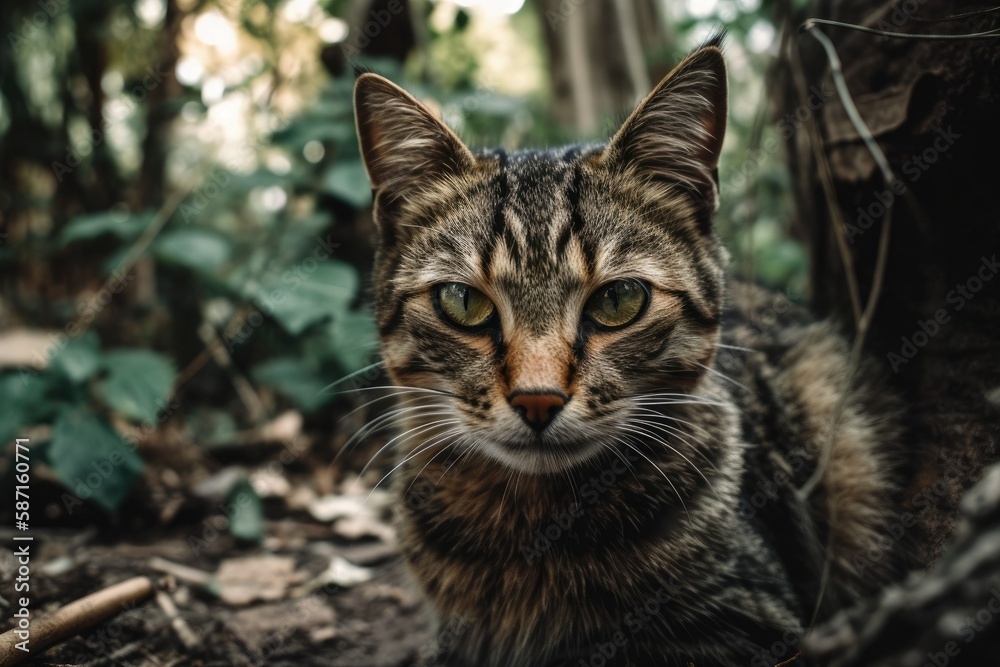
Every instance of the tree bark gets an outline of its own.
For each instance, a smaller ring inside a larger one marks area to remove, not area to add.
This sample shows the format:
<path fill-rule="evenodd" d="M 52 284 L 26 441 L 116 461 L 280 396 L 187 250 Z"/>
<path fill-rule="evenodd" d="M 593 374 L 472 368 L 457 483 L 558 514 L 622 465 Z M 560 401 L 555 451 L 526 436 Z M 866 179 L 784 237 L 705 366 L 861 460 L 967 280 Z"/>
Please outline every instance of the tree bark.
<path fill-rule="evenodd" d="M 794 196 L 798 209 L 797 232 L 806 242 L 810 253 L 813 308 L 851 324 L 857 318 L 847 276 L 856 277 L 862 309 L 873 284 L 885 224 L 891 224 L 885 258 L 887 271 L 865 346 L 907 402 L 908 487 L 903 491 L 893 546 L 917 572 L 876 600 L 845 612 L 807 636 L 803 663 L 831 667 L 894 667 L 930 664 L 971 667 L 1000 663 L 1000 643 L 995 625 L 983 633 L 965 621 L 1000 603 L 1000 466 L 988 467 L 1000 457 L 1000 264 L 1000 222 L 997 217 L 995 163 L 1000 144 L 996 113 L 1000 99 L 1000 43 L 996 39 L 965 41 L 909 40 L 820 25 L 836 47 L 850 94 L 896 176 L 887 184 L 833 89 L 829 62 L 818 42 L 806 33 L 794 34 L 780 68 L 781 112 L 786 129 Z M 998 28 L 1000 19 L 987 2 L 956 7 L 946 2 L 881 3 L 870 0 L 818 0 L 805 15 L 793 17 L 793 27 L 812 16 L 908 34 L 968 34 Z M 986 479 L 964 498 L 961 528 L 954 530 L 963 493 L 990 470 Z"/>
<path fill-rule="evenodd" d="M 816 310 L 850 322 L 854 319 L 845 266 L 835 235 L 843 233 L 863 303 L 873 282 L 883 224 L 891 216 L 886 276 L 866 344 L 910 405 L 908 447 L 913 457 L 913 483 L 902 499 L 904 508 L 919 518 L 905 542 L 913 546 L 914 566 L 927 567 L 936 560 L 951 533 L 961 496 L 1000 455 L 1000 265 L 1000 222 L 997 217 L 995 160 L 1000 153 L 1000 127 L 995 120 L 1000 96 L 1000 42 L 995 39 L 964 41 L 907 40 L 821 26 L 838 50 L 851 96 L 896 173 L 895 185 L 883 181 L 872 157 L 834 94 L 829 64 L 817 41 L 802 33 L 785 62 L 783 112 L 796 129 L 788 144 L 799 212 L 798 230 L 810 248 L 812 301 Z M 1000 27 L 997 12 L 978 13 L 952 20 L 936 21 L 959 12 L 951 3 L 930 1 L 922 3 L 882 4 L 868 0 L 822 0 L 809 14 L 896 32 L 966 34 Z M 824 195 L 821 167 L 810 148 L 805 123 L 816 121 L 822 140 L 822 157 L 829 165 L 834 202 Z M 813 87 L 813 100 L 827 98 L 817 110 L 801 95 L 802 81 Z M 830 209 L 839 209 L 845 224 L 840 230 Z M 795 57 L 802 63 L 797 87 Z M 963 6 L 962 13 L 991 5 Z"/>
<path fill-rule="evenodd" d="M 602 133 L 602 122 L 627 112 L 650 91 L 652 79 L 645 56 L 663 44 L 662 21 L 647 0 L 616 0 L 612 2 L 594 2 L 574 3 L 563 0 L 538 0 L 535 6 L 540 15 L 552 87 L 552 116 L 561 125 L 574 128 L 578 134 L 591 137 Z"/>

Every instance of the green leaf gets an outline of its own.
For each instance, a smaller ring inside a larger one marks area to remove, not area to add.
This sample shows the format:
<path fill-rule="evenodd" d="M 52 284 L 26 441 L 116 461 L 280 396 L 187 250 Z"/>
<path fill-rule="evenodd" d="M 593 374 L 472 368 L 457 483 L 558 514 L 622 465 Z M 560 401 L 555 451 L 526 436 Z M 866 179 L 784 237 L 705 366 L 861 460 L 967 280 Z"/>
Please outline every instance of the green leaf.
<path fill-rule="evenodd" d="M 248 480 L 243 479 L 234 483 L 228 495 L 227 506 L 231 511 L 229 515 L 229 532 L 237 539 L 247 542 L 258 543 L 263 540 L 264 532 L 264 521 L 262 500 Z"/>
<path fill-rule="evenodd" d="M 90 239 L 106 234 L 112 234 L 124 241 L 135 237 L 143 231 L 152 219 L 154 213 L 148 212 L 130 214 L 119 211 L 105 211 L 99 213 L 77 217 L 67 223 L 60 232 L 59 240 L 63 246 L 78 241 Z"/>
<path fill-rule="evenodd" d="M 333 399 L 333 394 L 324 391 L 329 381 L 317 374 L 316 365 L 299 358 L 285 357 L 271 360 L 252 368 L 251 375 L 256 382 L 273 387 L 276 391 L 294 402 L 298 408 L 307 413 L 315 410 Z"/>
<path fill-rule="evenodd" d="M 356 296 L 360 285 L 357 270 L 349 264 L 333 260 L 327 260 L 321 264 L 302 262 L 270 281 L 265 288 L 249 295 L 266 312 L 274 317 L 286 331 L 293 335 L 298 335 L 311 325 L 322 320 L 335 317 L 344 312 Z"/>
<path fill-rule="evenodd" d="M 50 363 L 50 369 L 61 374 L 73 383 L 81 383 L 93 376 L 100 364 L 99 340 L 93 332 L 88 331 L 81 337 L 69 340 L 65 347 L 58 352 Z"/>
<path fill-rule="evenodd" d="M 324 177 L 324 190 L 355 208 L 363 208 L 371 205 L 371 186 L 363 164 L 359 161 L 343 161 L 335 163 L 326 173 Z"/>
<path fill-rule="evenodd" d="M 162 261 L 191 269 L 201 273 L 213 274 L 216 268 L 229 260 L 232 249 L 229 240 L 211 231 L 200 229 L 182 229 L 163 234 L 152 246 L 152 251 L 155 257 Z"/>
<path fill-rule="evenodd" d="M 310 140 L 348 145 L 351 142 L 357 143 L 355 125 L 350 119 L 339 121 L 330 121 L 331 116 L 318 116 L 324 112 L 320 109 L 313 109 L 310 114 L 314 117 L 300 117 L 287 128 L 272 135 L 272 142 L 284 146 L 293 151 L 298 151 Z M 351 111 L 351 105 L 349 101 L 342 105 L 347 111 Z"/>
<path fill-rule="evenodd" d="M 129 444 L 103 421 L 83 410 L 68 410 L 58 418 L 53 429 L 51 444 L 47 451 L 47 462 L 63 485 L 80 499 L 92 501 L 108 511 L 114 511 L 121 505 L 134 481 L 142 474 L 143 461 Z"/>
<path fill-rule="evenodd" d="M 235 418 L 227 410 L 208 408 L 203 409 L 196 409 L 187 417 L 187 428 L 191 435 L 192 440 L 209 448 L 233 445 L 239 430 Z"/>
<path fill-rule="evenodd" d="M 119 350 L 105 354 L 102 364 L 108 375 L 98 386 L 98 392 L 108 407 L 131 421 L 156 420 L 157 414 L 171 396 L 175 373 L 172 363 L 162 355 L 146 350 Z"/>
<path fill-rule="evenodd" d="M 334 319 L 328 329 L 330 352 L 344 373 L 352 373 L 370 364 L 375 351 L 377 338 L 374 318 L 368 310 L 346 311 Z"/>
<path fill-rule="evenodd" d="M 54 415 L 58 404 L 51 400 L 47 395 L 54 386 L 58 379 L 54 374 L 46 373 L 27 368 L 21 368 L 0 376 L 0 442 L 7 443 L 13 438 L 21 435 L 20 431 L 27 427 L 50 420 Z"/>

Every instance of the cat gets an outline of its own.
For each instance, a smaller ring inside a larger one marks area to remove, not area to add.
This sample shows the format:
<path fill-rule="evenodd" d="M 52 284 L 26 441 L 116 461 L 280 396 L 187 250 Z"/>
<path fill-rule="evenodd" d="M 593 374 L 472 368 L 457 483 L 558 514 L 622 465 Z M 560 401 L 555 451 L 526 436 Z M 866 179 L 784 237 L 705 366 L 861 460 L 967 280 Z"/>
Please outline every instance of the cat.
<path fill-rule="evenodd" d="M 439 617 L 442 638 L 429 663 L 467 667 L 536 667 L 561 665 L 773 665 L 795 658 L 805 628 L 895 577 L 899 547 L 875 559 L 870 554 L 902 492 L 900 404 L 865 361 L 852 378 L 850 347 L 834 322 L 815 322 L 804 312 L 750 286 L 725 287 L 727 255 L 711 226 L 719 201 L 717 167 L 727 120 L 727 79 L 720 37 L 691 53 L 642 101 L 607 144 L 511 152 L 495 149 L 473 152 L 426 107 L 387 79 L 366 71 L 356 81 L 355 110 L 361 153 L 371 182 L 378 239 L 373 281 L 376 319 L 386 371 L 400 394 L 399 537 L 410 572 Z"/>

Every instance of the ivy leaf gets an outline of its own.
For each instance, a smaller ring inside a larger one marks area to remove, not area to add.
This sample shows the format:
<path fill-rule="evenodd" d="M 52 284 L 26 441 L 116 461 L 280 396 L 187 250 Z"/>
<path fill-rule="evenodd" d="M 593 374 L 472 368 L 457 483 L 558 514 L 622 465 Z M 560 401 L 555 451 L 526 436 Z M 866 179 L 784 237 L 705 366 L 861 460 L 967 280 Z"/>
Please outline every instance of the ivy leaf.
<path fill-rule="evenodd" d="M 175 373 L 172 363 L 160 354 L 145 350 L 117 350 L 104 355 L 102 365 L 108 376 L 98 385 L 98 392 L 108 407 L 131 421 L 155 421 L 159 411 L 171 396 Z"/>
<path fill-rule="evenodd" d="M 325 184 L 325 191 L 357 209 L 365 208 L 371 204 L 371 185 L 364 167 L 360 160 L 337 162 L 327 171 L 324 178 Z"/>
<path fill-rule="evenodd" d="M 57 420 L 53 428 L 51 443 L 46 452 L 47 463 L 64 486 L 77 497 L 83 500 L 90 500 L 110 512 L 116 510 L 125 499 L 132 485 L 142 472 L 144 463 L 132 447 L 128 444 L 103 421 L 88 412 L 78 409 L 64 411 Z"/>
<path fill-rule="evenodd" d="M 340 315 L 356 297 L 360 284 L 357 270 L 351 265 L 333 260 L 327 260 L 321 264 L 310 264 L 303 263 L 287 271 L 270 283 L 257 300 L 264 310 L 273 316 L 289 334 L 297 336 L 314 323 Z"/>
<path fill-rule="evenodd" d="M 80 216 L 69 221 L 60 232 L 59 240 L 62 245 L 67 245 L 74 242 L 91 239 L 106 234 L 112 234 L 122 240 L 128 240 L 137 236 L 143 231 L 152 219 L 154 214 L 150 212 L 131 214 L 115 211 L 106 211 L 95 214 Z"/>
<path fill-rule="evenodd" d="M 344 373 L 353 373 L 370 364 L 377 347 L 376 327 L 372 314 L 366 310 L 355 310 L 344 312 L 334 320 L 327 329 L 329 349 L 331 354 Z"/>
<path fill-rule="evenodd" d="M 232 511 L 229 515 L 229 532 L 237 539 L 246 542 L 258 543 L 263 540 L 264 532 L 264 521 L 262 500 L 248 480 L 242 479 L 233 484 L 228 495 L 227 507 Z"/>
<path fill-rule="evenodd" d="M 315 364 L 309 363 L 303 359 L 291 357 L 281 357 L 258 365 L 252 369 L 251 376 L 256 382 L 273 387 L 278 392 L 295 403 L 298 408 L 307 413 L 314 411 L 331 400 L 334 395 L 323 391 L 330 382 L 317 373 Z"/>
<path fill-rule="evenodd" d="M 49 423 L 59 405 L 48 397 L 58 382 L 58 376 L 26 368 L 22 368 L 15 371 L 3 374 L 0 378 L 0 442 L 5 443 L 20 435 L 20 431 L 29 426 L 44 422 Z"/>
<path fill-rule="evenodd" d="M 188 268 L 204 274 L 213 274 L 215 268 L 227 262 L 231 255 L 232 247 L 228 240 L 216 233 L 201 229 L 182 229 L 163 234 L 152 246 L 152 253 L 159 260 L 179 266 Z"/>
<path fill-rule="evenodd" d="M 50 363 L 50 369 L 62 375 L 75 384 L 81 383 L 93 376 L 100 364 L 100 355 L 98 338 L 94 333 L 88 331 L 81 337 L 68 341 L 65 347 L 56 354 Z"/>

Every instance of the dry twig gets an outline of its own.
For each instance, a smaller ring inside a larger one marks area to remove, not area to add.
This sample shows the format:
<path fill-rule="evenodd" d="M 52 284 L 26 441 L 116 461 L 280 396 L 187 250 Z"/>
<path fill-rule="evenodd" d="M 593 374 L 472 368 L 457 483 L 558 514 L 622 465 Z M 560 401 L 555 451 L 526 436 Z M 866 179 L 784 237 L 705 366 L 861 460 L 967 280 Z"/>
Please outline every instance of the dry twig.
<path fill-rule="evenodd" d="M 155 583 L 147 577 L 136 577 L 101 590 L 68 604 L 47 616 L 31 620 L 30 633 L 30 654 L 15 647 L 21 639 L 16 633 L 16 627 L 0 636 L 0 667 L 6 667 L 17 664 L 37 654 L 78 634 L 88 628 L 108 620 L 126 608 L 148 599 L 154 595 Z"/>

